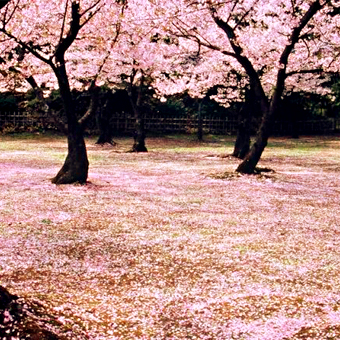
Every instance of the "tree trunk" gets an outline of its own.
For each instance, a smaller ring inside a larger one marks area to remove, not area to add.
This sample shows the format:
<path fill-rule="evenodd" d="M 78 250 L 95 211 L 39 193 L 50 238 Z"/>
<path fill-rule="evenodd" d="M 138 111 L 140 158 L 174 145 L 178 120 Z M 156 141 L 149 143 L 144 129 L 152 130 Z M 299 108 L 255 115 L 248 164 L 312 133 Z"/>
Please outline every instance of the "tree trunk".
<path fill-rule="evenodd" d="M 256 97 L 255 85 L 251 85 L 254 87 L 245 88 L 245 100 L 243 105 L 239 112 L 238 117 L 238 127 L 237 136 L 235 144 L 233 153 L 232 155 L 240 159 L 244 159 L 248 153 L 250 149 L 250 141 L 252 126 L 252 117 L 256 117 L 261 110 L 260 107 L 260 99 Z"/>
<path fill-rule="evenodd" d="M 147 149 L 145 145 L 145 140 L 146 136 L 144 126 L 144 120 L 138 109 L 138 113 L 136 113 L 135 129 L 134 134 L 134 143 L 132 148 L 132 152 L 147 152 Z"/>
<path fill-rule="evenodd" d="M 232 156 L 243 160 L 248 153 L 250 149 L 250 134 L 249 130 L 243 127 L 239 127 L 234 147 L 234 150 Z"/>
<path fill-rule="evenodd" d="M 272 122 L 274 114 L 274 108 L 270 107 L 263 115 L 261 124 L 256 137 L 255 141 L 250 149 L 250 150 L 243 160 L 239 165 L 236 170 L 236 172 L 247 174 L 251 174 L 255 173 L 257 163 L 258 163 L 264 150 L 267 145 L 268 140 L 271 130 Z"/>
<path fill-rule="evenodd" d="M 244 159 L 247 154 L 248 154 L 250 147 L 250 135 L 251 119 L 249 111 L 245 108 L 242 108 L 239 114 L 239 118 L 237 135 L 234 147 L 233 156 L 240 159 Z"/>
<path fill-rule="evenodd" d="M 96 120 L 98 129 L 100 134 L 97 141 L 96 140 L 96 144 L 103 145 L 107 143 L 113 145 L 117 144 L 113 141 L 112 137 L 112 133 L 110 123 L 110 116 L 109 112 L 107 108 L 108 104 L 108 100 L 107 99 L 101 110 L 97 113 Z"/>
<path fill-rule="evenodd" d="M 130 83 L 128 89 L 128 93 L 131 105 L 134 113 L 135 119 L 134 143 L 131 152 L 147 152 L 147 149 L 145 145 L 145 140 L 146 136 L 144 126 L 144 119 L 141 112 L 141 104 L 143 97 L 144 75 L 142 71 L 139 84 L 137 89 L 138 90 L 134 89 L 133 82 L 138 71 L 134 69 L 130 77 Z"/>
<path fill-rule="evenodd" d="M 58 67 L 54 68 L 55 73 L 57 77 L 61 96 L 63 101 L 64 109 L 67 117 L 68 131 L 67 137 L 68 145 L 68 153 L 63 166 L 58 173 L 52 180 L 52 183 L 59 184 L 86 183 L 89 165 L 83 132 L 83 128 L 77 119 L 74 108 L 74 104 L 66 72 L 65 63 L 63 59 L 62 59 Z"/>
<path fill-rule="evenodd" d="M 58 173 L 52 180 L 52 183 L 59 184 L 67 184 L 78 183 L 82 184 L 86 183 L 88 172 L 89 165 L 83 133 L 82 129 L 79 124 L 76 130 L 68 132 L 68 153 L 65 161 L 63 166 Z"/>
<path fill-rule="evenodd" d="M 111 128 L 109 122 L 109 120 L 106 114 L 107 113 L 99 113 L 97 117 L 97 126 L 99 130 L 99 136 L 96 142 L 96 144 L 102 145 L 107 144 L 115 145 L 113 144 L 115 144 L 112 138 Z"/>

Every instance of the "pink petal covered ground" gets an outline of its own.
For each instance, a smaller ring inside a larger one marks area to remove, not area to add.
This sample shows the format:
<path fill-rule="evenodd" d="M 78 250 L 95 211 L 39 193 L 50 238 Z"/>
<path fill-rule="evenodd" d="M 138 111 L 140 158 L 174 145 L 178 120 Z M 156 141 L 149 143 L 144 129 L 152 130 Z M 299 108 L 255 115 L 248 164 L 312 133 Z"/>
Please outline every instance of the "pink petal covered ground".
<path fill-rule="evenodd" d="M 231 151 L 223 141 L 202 144 L 174 139 L 148 139 L 149 154 L 132 154 L 119 152 L 127 149 L 130 142 L 119 138 L 117 149 L 96 146 L 93 139 L 88 141 L 91 166 L 88 186 L 53 186 L 49 181 L 61 165 L 67 146 L 61 138 L 39 137 L 25 140 L 8 137 L 0 138 L 0 283 L 16 294 L 45 304 L 58 319 L 57 331 L 71 339 L 253 339 L 282 340 L 305 339 L 335 339 L 340 337 L 340 283 L 338 270 L 340 261 L 340 226 L 339 217 L 340 169 L 339 142 L 334 138 L 305 138 L 295 141 L 274 139 L 265 154 L 261 166 L 276 169 L 275 173 L 267 173 L 261 176 L 228 176 L 223 172 L 235 169 L 237 160 L 219 157 Z"/>

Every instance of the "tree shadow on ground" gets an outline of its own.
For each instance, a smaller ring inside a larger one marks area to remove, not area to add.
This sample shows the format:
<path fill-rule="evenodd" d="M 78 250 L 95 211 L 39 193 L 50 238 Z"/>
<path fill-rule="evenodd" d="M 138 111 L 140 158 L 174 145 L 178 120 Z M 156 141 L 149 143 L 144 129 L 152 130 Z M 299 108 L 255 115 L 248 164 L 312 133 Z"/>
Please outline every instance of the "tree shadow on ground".
<path fill-rule="evenodd" d="M 256 167 L 254 173 L 252 174 L 245 174 L 239 173 L 235 171 L 228 171 L 223 173 L 210 175 L 209 177 L 216 179 L 228 180 L 232 180 L 244 177 L 250 177 L 260 179 L 272 179 L 277 178 L 274 176 L 275 172 L 273 169 Z"/>

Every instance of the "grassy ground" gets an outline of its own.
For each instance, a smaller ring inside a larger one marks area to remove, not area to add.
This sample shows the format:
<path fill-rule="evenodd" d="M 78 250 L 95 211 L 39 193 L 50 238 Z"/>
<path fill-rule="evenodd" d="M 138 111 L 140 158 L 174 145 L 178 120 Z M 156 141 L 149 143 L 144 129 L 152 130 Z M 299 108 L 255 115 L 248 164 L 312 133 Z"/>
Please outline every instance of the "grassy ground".
<path fill-rule="evenodd" d="M 148 154 L 125 153 L 131 146 L 131 140 L 117 137 L 118 147 L 97 146 L 94 139 L 87 140 L 90 162 L 89 185 L 54 186 L 49 181 L 61 167 L 66 151 L 65 138 L 39 135 L 0 136 L 0 284 L 34 304 L 39 304 L 48 313 L 40 321 L 67 339 L 267 339 L 340 339 L 340 217 L 340 141 L 335 137 L 306 137 L 295 140 L 279 138 L 272 139 L 259 166 L 276 170 L 259 176 L 229 176 L 239 162 L 227 156 L 232 150 L 232 138 L 210 138 L 204 143 L 198 143 L 188 136 L 173 136 L 147 139 Z"/>

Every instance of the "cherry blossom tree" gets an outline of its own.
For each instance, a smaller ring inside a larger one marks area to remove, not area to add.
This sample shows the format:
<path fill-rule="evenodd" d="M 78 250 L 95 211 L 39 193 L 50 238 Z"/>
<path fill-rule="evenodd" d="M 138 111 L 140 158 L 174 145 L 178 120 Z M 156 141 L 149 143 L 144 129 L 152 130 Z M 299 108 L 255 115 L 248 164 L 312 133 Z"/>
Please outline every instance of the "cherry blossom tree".
<path fill-rule="evenodd" d="M 68 153 L 64 165 L 51 182 L 58 184 L 64 184 L 77 182 L 85 184 L 88 174 L 88 159 L 83 134 L 83 128 L 86 120 L 95 109 L 96 87 L 96 81 L 105 60 L 105 51 L 112 46 L 118 34 L 118 25 L 121 6 L 120 1 L 100 0 L 86 0 L 82 1 L 70 0 L 63 1 L 37 1 L 33 3 L 29 1 L 16 1 L 2 13 L 0 32 L 9 39 L 7 43 L 7 50 L 19 46 L 25 56 L 20 65 L 21 72 L 29 77 L 34 75 L 58 88 L 63 101 L 67 122 Z M 82 118 L 78 119 L 75 113 L 74 100 L 70 89 L 76 85 L 80 78 L 91 80 L 92 99 L 90 107 Z M 94 60 L 90 64 L 89 60 Z"/>
<path fill-rule="evenodd" d="M 181 0 L 176 2 L 167 2 L 167 6 L 162 6 L 157 2 L 153 11 L 156 17 L 158 12 L 167 19 L 165 30 L 176 37 L 186 39 L 196 43 L 196 51 L 200 52 L 206 48 L 221 53 L 225 58 L 225 62 L 237 70 L 243 69 L 249 80 L 249 85 L 261 108 L 262 114 L 262 120 L 254 143 L 242 163 L 238 166 L 237 171 L 243 173 L 253 173 L 267 144 L 271 129 L 273 118 L 278 109 L 286 84 L 296 84 L 304 87 L 304 76 L 325 71 L 339 71 L 339 62 L 336 58 L 340 44 L 339 31 L 339 5 L 337 1 L 327 0 L 292 1 L 284 0 L 222 0 L 203 0 L 193 1 Z M 312 83 L 309 77 L 308 86 L 316 88 L 318 84 L 315 77 Z"/>
<path fill-rule="evenodd" d="M 124 18 L 121 23 L 120 30 L 120 35 L 114 50 L 112 50 L 103 70 L 103 79 L 119 88 L 123 88 L 127 91 L 135 120 L 134 144 L 131 151 L 136 152 L 146 152 L 145 137 L 143 103 L 146 99 L 146 93 L 151 86 L 157 88 L 157 85 L 164 74 L 170 74 L 173 67 L 174 58 L 178 56 L 178 45 L 176 41 L 172 41 L 170 37 L 161 30 L 157 21 L 150 20 L 149 5 L 152 6 L 152 2 L 141 0 L 129 0 L 124 11 Z"/>
<path fill-rule="evenodd" d="M 110 0 L 56 1 L 31 3 L 23 0 L 14 2 L 12 7 L 4 12 L 1 19 L 2 25 L 0 31 L 9 38 L 13 49 L 18 45 L 27 55 L 21 71 L 27 75 L 38 74 L 42 81 L 51 82 L 51 73 L 55 75 L 64 103 L 68 124 L 68 140 L 69 150 L 64 166 L 52 181 L 56 183 L 85 182 L 87 177 L 88 163 L 81 123 L 74 114 L 71 86 L 76 86 L 77 82 L 96 79 L 100 69 L 105 75 L 106 79 L 122 73 L 133 75 L 133 80 L 141 82 L 146 76 L 154 78 L 154 84 L 160 93 L 179 92 L 180 88 L 189 88 L 203 98 L 205 94 L 202 88 L 208 89 L 216 84 L 218 75 L 230 70 L 246 74 L 251 92 L 260 106 L 263 116 L 255 142 L 237 171 L 245 173 L 253 173 L 267 143 L 273 118 L 279 106 L 286 84 L 295 84 L 306 87 L 306 75 L 327 71 L 338 71 L 339 21 L 337 1 L 331 0 L 268 0 L 201 0 L 193 1 L 183 0 L 162 2 L 143 0 L 118 1 Z M 184 65 L 191 78 L 180 77 L 175 81 L 164 82 L 164 75 L 175 75 Z M 123 32 L 119 47 L 112 50 L 113 38 L 117 36 L 117 31 Z M 193 74 L 204 74 L 202 65 L 210 65 L 210 70 L 199 82 Z M 308 78 L 308 87 L 317 87 L 318 83 Z M 123 26 L 117 26 L 117 15 L 124 19 Z M 157 40 L 168 40 L 168 44 L 158 44 Z M 123 6 L 127 11 L 118 11 Z M 175 49 L 179 59 L 174 57 Z M 130 71 L 123 71 L 127 66 Z"/>

